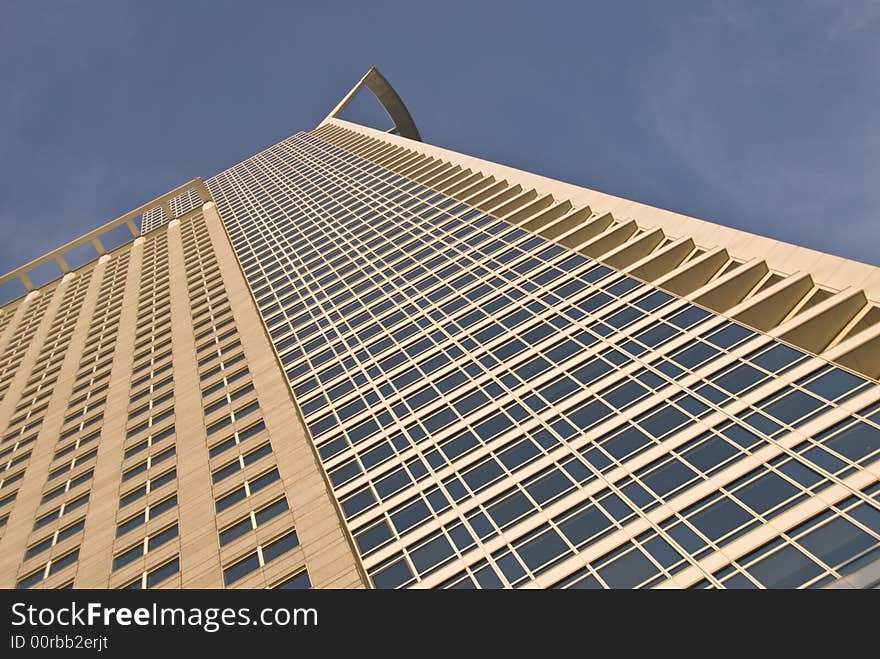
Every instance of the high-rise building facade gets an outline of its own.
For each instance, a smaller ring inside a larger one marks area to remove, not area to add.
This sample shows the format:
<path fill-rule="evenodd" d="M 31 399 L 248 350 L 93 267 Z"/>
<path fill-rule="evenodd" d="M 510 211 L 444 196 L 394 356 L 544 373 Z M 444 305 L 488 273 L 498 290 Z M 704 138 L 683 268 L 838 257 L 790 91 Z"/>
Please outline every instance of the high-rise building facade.
<path fill-rule="evenodd" d="M 0 328 L 0 586 L 28 588 L 274 587 L 561 588 L 728 588 L 873 587 L 880 581 L 880 284 L 880 269 L 581 188 L 425 144 L 396 94 L 374 69 L 315 130 L 297 134 L 205 181 L 197 179 L 1 279 L 21 281 L 29 292 L 1 308 Z M 363 85 L 389 110 L 396 129 L 387 133 L 341 120 L 337 115 Z M 64 275 L 35 287 L 29 273 L 55 262 Z M 65 256 L 91 244 L 100 257 L 70 269 Z M 131 235 L 110 251 L 101 238 L 121 229 Z"/>

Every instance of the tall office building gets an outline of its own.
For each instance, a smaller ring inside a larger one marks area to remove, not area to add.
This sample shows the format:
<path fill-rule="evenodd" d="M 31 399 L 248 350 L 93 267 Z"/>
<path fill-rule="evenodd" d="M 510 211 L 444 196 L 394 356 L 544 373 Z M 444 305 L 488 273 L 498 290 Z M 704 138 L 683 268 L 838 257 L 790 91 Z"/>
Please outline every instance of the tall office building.
<path fill-rule="evenodd" d="M 0 330 L 0 586 L 29 588 L 262 587 L 621 588 L 870 587 L 880 580 L 880 385 L 880 269 L 595 192 L 424 144 L 401 100 L 373 69 L 315 130 L 297 134 L 205 181 L 190 182 L 1 279 L 20 281 L 29 292 L 2 307 Z M 337 116 L 364 86 L 377 95 L 396 125 L 388 133 L 344 121 Z M 38 287 L 31 278 L 51 266 L 64 276 Z M 92 249 L 96 257 L 72 268 L 69 255 Z"/>

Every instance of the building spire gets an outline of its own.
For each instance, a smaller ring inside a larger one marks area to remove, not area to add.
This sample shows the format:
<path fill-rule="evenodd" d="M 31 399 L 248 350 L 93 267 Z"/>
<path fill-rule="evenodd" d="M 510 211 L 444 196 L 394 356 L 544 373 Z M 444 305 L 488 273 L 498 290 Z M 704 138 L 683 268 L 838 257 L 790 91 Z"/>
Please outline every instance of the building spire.
<path fill-rule="evenodd" d="M 337 117 L 361 90 L 365 86 L 372 92 L 394 123 L 393 128 L 388 132 L 393 132 L 403 137 L 421 142 L 421 137 L 412 117 L 401 98 L 382 74 L 373 65 L 324 120 Z"/>

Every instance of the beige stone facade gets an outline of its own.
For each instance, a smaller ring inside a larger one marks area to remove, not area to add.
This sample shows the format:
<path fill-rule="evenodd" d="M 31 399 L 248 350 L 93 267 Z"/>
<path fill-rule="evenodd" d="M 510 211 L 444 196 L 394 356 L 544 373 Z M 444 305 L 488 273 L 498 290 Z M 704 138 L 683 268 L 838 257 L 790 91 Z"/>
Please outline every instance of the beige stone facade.
<path fill-rule="evenodd" d="M 0 364 L 2 459 L 0 498 L 0 587 L 63 588 L 169 588 L 278 587 L 288 583 L 318 587 L 362 588 L 364 579 L 286 385 L 212 203 L 191 210 L 3 309 Z"/>
<path fill-rule="evenodd" d="M 865 330 L 880 328 L 880 268 L 628 200 L 354 124 L 332 116 L 325 119 L 315 134 L 424 184 L 479 207 L 489 207 L 513 223 L 735 319 L 820 354 L 844 343 L 847 349 L 836 358 L 846 366 L 874 378 L 880 377 L 880 335 Z"/>
<path fill-rule="evenodd" d="M 204 182 L 199 177 L 0 279 L 21 282 L 28 293 L 0 308 L 0 588 L 275 588 L 864 587 L 880 576 L 880 269 L 581 188 L 422 143 L 414 122 L 387 81 L 372 69 L 315 130 L 295 135 Z M 348 123 L 335 116 L 361 88 L 371 89 L 388 108 L 399 136 Z M 33 268 L 55 262 L 62 276 L 40 288 L 30 280 Z M 65 254 L 91 243 L 97 259 L 71 270 Z M 107 250 L 104 237 L 120 227 L 132 233 L 126 244 Z"/>

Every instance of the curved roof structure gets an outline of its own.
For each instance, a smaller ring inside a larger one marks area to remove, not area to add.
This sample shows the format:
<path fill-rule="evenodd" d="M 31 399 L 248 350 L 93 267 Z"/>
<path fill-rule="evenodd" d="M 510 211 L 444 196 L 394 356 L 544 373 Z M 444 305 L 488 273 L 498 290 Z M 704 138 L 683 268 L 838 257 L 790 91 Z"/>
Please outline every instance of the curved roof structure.
<path fill-rule="evenodd" d="M 880 374 L 880 268 L 634 202 L 427 144 L 413 142 L 330 116 L 312 133 L 400 174 L 483 209 L 497 206 L 494 212 L 520 226 L 719 313 L 876 379 Z"/>
<path fill-rule="evenodd" d="M 336 118 L 361 90 L 365 86 L 372 92 L 394 123 L 394 127 L 388 132 L 394 132 L 402 137 L 421 142 L 421 136 L 410 113 L 400 97 L 383 75 L 375 67 L 371 67 L 363 77 L 328 115 L 327 119 Z"/>

